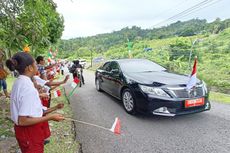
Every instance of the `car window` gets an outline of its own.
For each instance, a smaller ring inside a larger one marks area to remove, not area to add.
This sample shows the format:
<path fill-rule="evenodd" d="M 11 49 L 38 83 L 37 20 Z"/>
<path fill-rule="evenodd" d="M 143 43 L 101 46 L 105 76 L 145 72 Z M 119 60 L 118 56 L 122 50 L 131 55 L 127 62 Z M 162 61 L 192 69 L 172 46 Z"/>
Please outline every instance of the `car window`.
<path fill-rule="evenodd" d="M 111 66 L 110 64 L 111 70 L 116 69 L 120 70 L 120 68 L 117 62 L 111 62 Z"/>
<path fill-rule="evenodd" d="M 112 62 L 108 62 L 104 64 L 102 68 L 103 70 L 107 71 L 111 71 L 110 63 Z"/>
<path fill-rule="evenodd" d="M 151 61 L 147 60 L 129 60 L 121 62 L 120 63 L 120 64 L 122 71 L 127 72 L 144 72 L 159 71 L 163 71 L 167 70 L 163 67 Z"/>

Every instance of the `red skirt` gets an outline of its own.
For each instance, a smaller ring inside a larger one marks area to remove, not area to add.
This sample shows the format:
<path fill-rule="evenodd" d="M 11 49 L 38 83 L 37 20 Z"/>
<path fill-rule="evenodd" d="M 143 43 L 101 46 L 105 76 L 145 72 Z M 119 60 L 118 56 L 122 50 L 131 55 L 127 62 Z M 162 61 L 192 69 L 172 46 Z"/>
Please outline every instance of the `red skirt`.
<path fill-rule="evenodd" d="M 50 136 L 50 133 L 48 133 L 46 128 L 47 126 L 45 121 L 44 123 L 40 123 L 30 126 L 19 126 L 15 125 L 14 127 L 15 131 L 15 135 L 22 153 L 44 153 L 44 140 Z M 48 122 L 47 123 L 48 125 Z"/>
<path fill-rule="evenodd" d="M 47 138 L 51 135 L 51 134 L 49 126 L 48 121 L 47 121 L 43 123 L 43 127 L 46 139 Z M 45 98 L 43 98 L 42 100 L 41 98 L 42 104 L 42 105 L 48 108 L 49 104 L 49 99 Z"/>

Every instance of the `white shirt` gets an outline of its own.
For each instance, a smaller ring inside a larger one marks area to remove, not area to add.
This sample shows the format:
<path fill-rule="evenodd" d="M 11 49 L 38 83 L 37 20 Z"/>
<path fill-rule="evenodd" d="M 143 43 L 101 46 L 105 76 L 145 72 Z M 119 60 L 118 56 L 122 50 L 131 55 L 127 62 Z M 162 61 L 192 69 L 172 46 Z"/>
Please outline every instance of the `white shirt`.
<path fill-rule="evenodd" d="M 37 83 L 38 84 L 45 88 L 46 90 L 46 92 L 49 96 L 49 93 L 50 87 L 46 86 L 45 84 L 50 81 L 42 79 L 38 76 L 35 76 L 33 77 Z"/>
<path fill-rule="evenodd" d="M 18 125 L 18 116 L 41 117 L 43 116 L 43 109 L 39 96 L 39 94 L 33 83 L 30 78 L 24 75 L 20 75 L 16 81 L 15 81 L 12 89 L 10 101 L 11 117 L 14 123 Z"/>
<path fill-rule="evenodd" d="M 48 81 L 40 78 L 39 76 L 35 76 L 33 77 L 39 85 L 44 86 Z"/>

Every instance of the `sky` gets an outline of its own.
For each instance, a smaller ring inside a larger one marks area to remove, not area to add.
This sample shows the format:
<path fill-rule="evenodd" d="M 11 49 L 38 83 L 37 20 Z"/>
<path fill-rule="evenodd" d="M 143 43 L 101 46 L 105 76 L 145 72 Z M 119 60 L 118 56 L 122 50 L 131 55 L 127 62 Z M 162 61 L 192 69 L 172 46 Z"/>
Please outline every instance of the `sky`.
<path fill-rule="evenodd" d="M 230 18 L 230 0 L 114 0 L 53 0 L 57 5 L 57 10 L 64 18 L 64 23 L 65 27 L 63 32 L 62 39 L 68 39 L 72 38 L 92 36 L 97 34 L 108 33 L 115 31 L 121 30 L 122 28 L 135 26 L 140 27 L 143 29 L 150 29 L 156 27 L 166 26 L 170 24 L 179 20 L 184 21 L 189 20 L 194 18 L 205 19 L 209 22 L 213 21 L 218 17 L 224 19 Z M 200 7 L 194 7 L 193 12 L 185 12 L 175 18 L 170 19 L 172 20 L 167 20 L 175 15 L 180 13 L 192 7 L 199 3 L 205 4 Z"/>

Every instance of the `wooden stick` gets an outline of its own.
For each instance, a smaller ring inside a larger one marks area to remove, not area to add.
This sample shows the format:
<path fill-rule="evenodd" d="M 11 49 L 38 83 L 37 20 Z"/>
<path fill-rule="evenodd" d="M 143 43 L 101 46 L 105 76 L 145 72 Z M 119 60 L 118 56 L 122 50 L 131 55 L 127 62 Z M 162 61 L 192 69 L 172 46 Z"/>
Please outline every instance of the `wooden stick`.
<path fill-rule="evenodd" d="M 109 129 L 95 124 L 89 123 L 82 121 L 70 118 L 65 118 L 65 120 L 72 121 L 84 124 L 92 126 L 103 129 L 108 131 L 112 131 Z"/>

